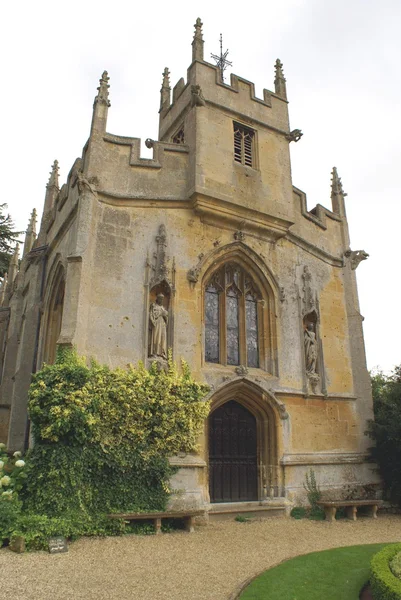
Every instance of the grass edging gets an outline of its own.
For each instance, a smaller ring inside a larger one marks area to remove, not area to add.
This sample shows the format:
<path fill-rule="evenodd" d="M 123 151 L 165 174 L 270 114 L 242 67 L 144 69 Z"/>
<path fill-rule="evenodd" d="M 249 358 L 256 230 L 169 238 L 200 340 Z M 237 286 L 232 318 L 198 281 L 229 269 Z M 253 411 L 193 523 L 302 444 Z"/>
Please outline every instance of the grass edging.
<path fill-rule="evenodd" d="M 355 600 L 363 586 L 369 578 L 370 562 L 374 554 L 386 546 L 382 543 L 347 546 L 343 546 L 297 555 L 267 569 L 260 575 L 252 578 L 236 588 L 229 600 L 245 599 L 260 600 L 267 597 L 271 600 L 302 600 L 322 599 L 333 600 L 340 598 L 344 600 Z"/>
<path fill-rule="evenodd" d="M 370 583 L 373 596 L 375 600 L 401 600 L 401 580 L 396 577 L 391 571 L 389 564 L 391 560 L 401 549 L 401 543 L 387 546 L 377 553 L 371 560 Z"/>

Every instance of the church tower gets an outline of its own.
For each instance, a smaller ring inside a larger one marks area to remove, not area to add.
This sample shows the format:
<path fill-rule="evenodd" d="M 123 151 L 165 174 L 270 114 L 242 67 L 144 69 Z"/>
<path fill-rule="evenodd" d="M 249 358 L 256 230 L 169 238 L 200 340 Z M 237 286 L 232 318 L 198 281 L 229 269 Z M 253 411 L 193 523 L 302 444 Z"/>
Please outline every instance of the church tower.
<path fill-rule="evenodd" d="M 188 73 L 171 88 L 169 69 L 164 68 L 160 93 L 159 140 L 146 139 L 146 145 L 153 150 L 153 158 L 141 158 L 139 139 L 114 135 L 106 130 L 110 103 L 110 77 L 104 70 L 95 96 L 89 140 L 60 189 L 58 179 L 58 164 L 55 160 L 46 190 L 45 207 L 37 239 L 33 213 L 21 264 L 13 261 L 0 310 L 0 334 L 3 344 L 0 410 L 0 436 L 14 451 L 29 444 L 27 396 L 32 372 L 54 360 L 57 345 L 75 346 L 78 352 L 114 367 L 144 361 L 147 366 L 156 361 L 164 369 L 169 347 L 176 361 L 184 357 L 196 378 L 210 385 L 211 412 L 204 429 L 199 454 L 171 457 L 171 463 L 180 467 L 172 482 L 171 507 L 207 508 L 213 516 L 244 510 L 271 513 L 287 511 L 292 501 L 303 499 L 305 474 L 311 467 L 322 490 L 341 496 L 346 484 L 356 489 L 380 481 L 368 461 L 366 422 L 373 415 L 370 382 L 366 366 L 361 318 L 354 270 L 368 254 L 351 250 L 342 183 L 335 167 L 332 172 L 331 209 L 319 204 L 309 211 L 305 193 L 292 185 L 289 145 L 300 140 L 302 132 L 290 129 L 286 80 L 281 62 L 275 61 L 274 89 L 256 98 L 254 83 L 233 74 L 225 83 L 221 67 L 205 61 L 202 22 L 197 18 Z"/>

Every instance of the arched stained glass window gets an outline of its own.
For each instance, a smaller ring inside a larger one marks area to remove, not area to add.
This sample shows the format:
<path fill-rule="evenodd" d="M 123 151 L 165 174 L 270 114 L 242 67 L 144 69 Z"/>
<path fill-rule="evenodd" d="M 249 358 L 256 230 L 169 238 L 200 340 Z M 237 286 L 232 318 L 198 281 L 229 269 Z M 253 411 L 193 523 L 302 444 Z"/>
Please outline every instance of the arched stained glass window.
<path fill-rule="evenodd" d="M 262 297 L 258 288 L 254 281 L 238 263 L 229 262 L 213 273 L 205 288 L 205 361 L 230 365 L 246 365 L 250 367 L 260 367 L 260 362 L 259 334 Z"/>

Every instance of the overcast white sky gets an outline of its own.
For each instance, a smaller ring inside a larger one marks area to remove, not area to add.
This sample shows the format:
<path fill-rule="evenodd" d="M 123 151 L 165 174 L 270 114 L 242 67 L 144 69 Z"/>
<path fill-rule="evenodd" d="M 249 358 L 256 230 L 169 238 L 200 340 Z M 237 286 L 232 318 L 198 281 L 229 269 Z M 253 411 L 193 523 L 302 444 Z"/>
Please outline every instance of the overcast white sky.
<path fill-rule="evenodd" d="M 207 0 L 194 4 L 179 0 L 143 2 L 122 0 L 19 1 L 7 3 L 1 10 L 0 52 L 3 59 L 1 105 L 2 126 L 1 163 L 3 169 L 1 202 L 7 202 L 18 229 L 25 229 L 33 206 L 41 212 L 50 166 L 56 157 L 60 162 L 61 184 L 88 137 L 94 96 L 102 70 L 108 70 L 111 80 L 108 131 L 116 134 L 157 139 L 159 98 L 163 67 L 170 68 L 172 87 L 185 72 L 190 62 L 194 20 L 200 16 L 204 24 L 205 58 L 219 51 L 219 33 L 223 33 L 224 49 L 229 48 L 232 72 L 254 82 L 259 97 L 263 88 L 274 89 L 274 62 L 278 56 L 284 64 L 292 128 L 300 128 L 305 135 L 299 143 L 291 144 L 293 183 L 307 193 L 309 209 L 320 203 L 330 208 L 330 171 L 336 165 L 346 193 L 352 249 L 365 249 L 371 256 L 358 267 L 359 296 L 364 323 L 368 368 L 379 366 L 386 370 L 401 362 L 400 275 L 401 240 L 400 151 L 401 117 L 401 4 L 400 0 L 279 0 L 267 2 L 218 2 Z"/>

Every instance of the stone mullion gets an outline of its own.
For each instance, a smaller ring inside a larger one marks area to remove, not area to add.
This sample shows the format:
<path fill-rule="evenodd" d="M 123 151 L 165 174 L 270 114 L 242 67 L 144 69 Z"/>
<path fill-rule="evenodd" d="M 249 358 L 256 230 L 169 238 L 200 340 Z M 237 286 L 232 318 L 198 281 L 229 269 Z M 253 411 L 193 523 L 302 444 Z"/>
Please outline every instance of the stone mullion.
<path fill-rule="evenodd" d="M 227 365 L 227 352 L 226 319 L 226 294 L 225 290 L 219 294 L 219 343 L 220 363 L 223 365 Z"/>
<path fill-rule="evenodd" d="M 245 304 L 245 294 L 240 292 L 239 297 L 239 317 L 238 321 L 239 329 L 239 365 L 247 366 L 247 357 L 246 334 L 246 327 Z M 241 277 L 243 279 L 243 273 Z M 244 289 L 244 286 L 241 287 Z"/>
<path fill-rule="evenodd" d="M 257 300 L 257 337 L 258 345 L 259 363 L 259 367 L 267 371 L 268 371 L 267 357 L 266 346 L 266 337 L 268 340 L 270 334 L 269 330 L 268 311 L 266 312 L 265 302 L 262 300 Z M 267 316 L 265 313 L 267 312 Z"/>

